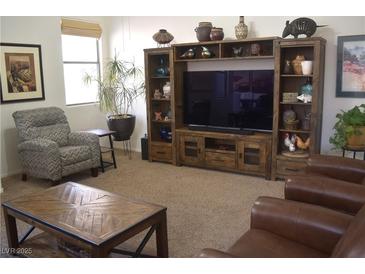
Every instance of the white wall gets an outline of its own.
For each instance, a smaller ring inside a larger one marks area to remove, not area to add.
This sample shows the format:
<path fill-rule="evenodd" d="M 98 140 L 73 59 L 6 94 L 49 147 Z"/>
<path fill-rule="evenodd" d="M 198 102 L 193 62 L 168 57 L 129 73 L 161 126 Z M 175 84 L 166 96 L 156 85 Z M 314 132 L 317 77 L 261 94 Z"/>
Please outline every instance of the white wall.
<path fill-rule="evenodd" d="M 157 46 L 151 37 L 161 28 L 165 28 L 175 36 L 174 43 L 188 42 L 197 41 L 194 30 L 200 21 L 211 21 L 216 26 L 223 27 L 225 35 L 225 37 L 235 38 L 234 31 L 234 27 L 238 22 L 238 17 L 169 17 L 157 16 L 155 17 L 108 17 L 106 20 L 109 30 L 110 46 L 109 44 L 110 52 L 114 52 L 114 48 L 123 55 L 127 57 L 133 57 L 139 65 L 143 66 L 143 49 Z M 325 74 L 323 117 L 322 142 L 322 153 L 331 153 L 331 146 L 328 141 L 329 137 L 332 133 L 332 128 L 335 122 L 335 115 L 341 109 L 347 109 L 353 106 L 361 103 L 365 103 L 365 99 L 343 98 L 335 98 L 336 78 L 336 60 L 337 36 L 348 35 L 365 34 L 365 17 L 312 17 L 319 25 L 328 25 L 328 27 L 318 29 L 315 36 L 321 36 L 327 40 Z M 285 25 L 287 19 L 292 20 L 297 17 L 266 17 L 262 16 L 256 17 L 246 16 L 245 21 L 249 28 L 249 32 L 248 37 L 257 37 L 280 36 Z M 133 136 L 133 142 L 135 146 L 139 143 L 139 139 L 146 131 L 146 120 L 145 105 L 142 99 L 135 108 L 135 112 L 138 113 L 136 130 Z M 197 66 L 215 66 L 219 62 L 209 63 L 209 65 L 203 65 L 193 64 L 188 68 L 197 69 Z"/>
<path fill-rule="evenodd" d="M 105 117 L 98 109 L 98 105 L 88 105 L 67 107 L 65 104 L 65 97 L 63 71 L 60 23 L 60 17 L 1 17 L 1 42 L 37 44 L 41 44 L 45 96 L 46 100 L 30 102 L 5 104 L 1 105 L 1 178 L 21 171 L 17 151 L 17 137 L 14 122 L 11 115 L 15 111 L 40 107 L 57 106 L 65 110 L 67 116 L 72 130 L 79 130 L 97 127 L 106 128 Z M 99 23 L 103 26 L 103 18 L 85 18 Z M 108 55 L 105 44 L 103 55 Z"/>

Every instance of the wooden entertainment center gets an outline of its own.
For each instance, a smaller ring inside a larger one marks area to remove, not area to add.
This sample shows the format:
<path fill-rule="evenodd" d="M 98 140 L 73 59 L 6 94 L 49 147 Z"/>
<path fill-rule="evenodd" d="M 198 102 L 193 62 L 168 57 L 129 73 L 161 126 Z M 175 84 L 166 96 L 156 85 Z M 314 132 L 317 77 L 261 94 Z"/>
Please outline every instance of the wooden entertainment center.
<path fill-rule="evenodd" d="M 302 172 L 305 165 L 306 157 L 297 158 L 285 155 L 286 149 L 283 145 L 285 133 L 290 134 L 295 134 L 303 140 L 310 138 L 308 150 L 309 154 L 320 152 L 324 72 L 325 40 L 317 37 L 301 39 L 283 39 L 276 37 L 226 41 L 214 41 L 199 43 L 193 43 L 175 44 L 168 48 L 161 48 L 145 49 L 145 70 L 147 98 L 148 139 L 149 161 L 158 161 L 171 163 L 175 165 L 186 165 L 241 173 L 262 176 L 268 179 L 282 178 L 289 174 L 297 174 Z M 264 59 L 273 60 L 274 64 L 273 130 L 269 133 L 263 132 L 254 132 L 250 135 L 198 130 L 191 130 L 183 123 L 183 104 L 184 100 L 183 79 L 183 73 L 188 70 L 188 62 L 235 61 L 241 61 L 243 70 L 245 69 L 244 60 L 262 60 Z M 305 59 L 313 61 L 313 74 L 308 76 L 291 74 L 283 74 L 283 68 L 286 60 L 292 60 L 298 55 L 304 55 Z M 312 86 L 312 103 L 303 103 L 299 102 L 289 103 L 283 102 L 283 92 L 297 91 L 309 80 Z M 301 123 L 299 128 L 290 130 L 284 128 L 282 122 L 284 110 L 293 109 Z M 162 91 L 166 83 L 170 81 L 170 94 L 167 98 L 163 96 L 155 96 L 155 90 Z M 184 59 L 180 56 L 190 48 L 196 48 L 196 57 L 192 59 Z M 199 58 L 202 45 L 215 54 L 212 58 Z M 302 123 L 307 113 L 311 113 L 310 128 L 303 129 Z M 157 75 L 155 70 L 162 66 L 167 66 L 169 71 L 166 75 Z M 257 56 L 248 54 L 253 44 L 259 45 L 260 51 Z M 235 57 L 233 53 L 233 47 L 241 47 L 244 56 Z"/>

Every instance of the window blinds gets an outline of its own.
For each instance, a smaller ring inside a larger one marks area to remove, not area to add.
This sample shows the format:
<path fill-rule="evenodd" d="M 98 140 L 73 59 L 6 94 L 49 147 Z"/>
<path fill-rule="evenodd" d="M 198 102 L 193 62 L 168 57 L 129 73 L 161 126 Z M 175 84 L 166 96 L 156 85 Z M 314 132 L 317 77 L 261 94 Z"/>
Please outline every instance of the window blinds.
<path fill-rule="evenodd" d="M 62 34 L 71 35 L 90 37 L 97 38 L 98 40 L 101 36 L 102 32 L 102 30 L 99 24 L 80 21 L 70 19 L 62 18 L 61 21 L 61 30 Z"/>

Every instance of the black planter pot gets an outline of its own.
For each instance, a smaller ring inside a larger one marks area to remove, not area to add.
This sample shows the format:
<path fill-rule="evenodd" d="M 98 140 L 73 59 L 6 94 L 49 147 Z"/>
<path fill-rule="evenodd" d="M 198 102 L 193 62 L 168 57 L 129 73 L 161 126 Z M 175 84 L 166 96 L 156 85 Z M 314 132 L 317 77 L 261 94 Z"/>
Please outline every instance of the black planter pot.
<path fill-rule="evenodd" d="M 136 116 L 128 114 L 128 116 L 126 117 L 121 115 L 119 116 L 115 115 L 107 117 L 107 123 L 109 130 L 115 131 L 118 133 L 113 134 L 114 140 L 117 141 L 124 141 L 129 140 L 134 130 L 135 126 Z"/>

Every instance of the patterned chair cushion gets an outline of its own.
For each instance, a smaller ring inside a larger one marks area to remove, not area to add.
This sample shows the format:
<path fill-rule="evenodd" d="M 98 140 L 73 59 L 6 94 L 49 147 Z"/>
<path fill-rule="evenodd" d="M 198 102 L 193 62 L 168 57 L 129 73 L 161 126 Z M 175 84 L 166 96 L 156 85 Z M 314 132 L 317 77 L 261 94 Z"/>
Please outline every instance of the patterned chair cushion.
<path fill-rule="evenodd" d="M 28 128 L 27 131 L 28 136 L 33 138 L 29 139 L 42 138 L 47 139 L 55 142 L 60 146 L 66 146 L 68 143 L 68 137 L 70 130 L 69 125 L 67 124 L 58 124 L 56 125 L 51 125 L 40 127 L 36 127 Z"/>
<path fill-rule="evenodd" d="M 77 163 L 91 158 L 91 151 L 89 146 L 63 146 L 65 147 L 60 147 L 60 153 L 61 157 L 62 165 L 65 166 Z"/>

